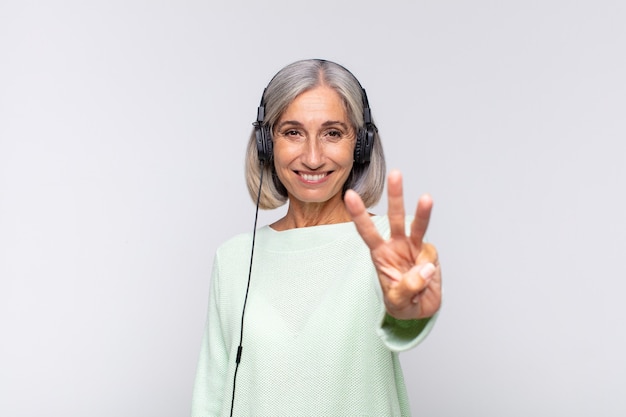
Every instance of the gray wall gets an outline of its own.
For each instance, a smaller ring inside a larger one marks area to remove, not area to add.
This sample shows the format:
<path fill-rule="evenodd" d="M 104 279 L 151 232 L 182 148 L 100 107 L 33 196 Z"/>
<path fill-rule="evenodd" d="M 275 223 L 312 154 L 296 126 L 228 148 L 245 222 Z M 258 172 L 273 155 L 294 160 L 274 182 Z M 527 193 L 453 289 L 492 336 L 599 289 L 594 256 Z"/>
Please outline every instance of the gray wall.
<path fill-rule="evenodd" d="M 323 1 L 303 3 L 273 0 L 259 2 L 159 1 L 1 1 L 0 12 L 0 416 L 187 416 L 205 312 L 212 255 L 222 240 L 252 228 L 254 208 L 242 180 L 243 150 L 263 87 L 280 67 L 299 58 L 331 58 L 351 69 L 365 86 L 385 144 L 389 167 L 403 170 L 408 204 L 413 207 L 420 193 L 431 192 L 436 202 L 429 237 L 440 249 L 445 281 L 445 301 L 438 325 L 424 344 L 402 356 L 414 411 L 417 416 L 623 416 L 626 412 L 625 264 L 626 94 L 626 7 L 623 1 L 477 1 L 399 2 Z M 280 211 L 261 213 L 262 224 L 281 216 Z M 385 213 L 385 201 L 372 211 Z"/>

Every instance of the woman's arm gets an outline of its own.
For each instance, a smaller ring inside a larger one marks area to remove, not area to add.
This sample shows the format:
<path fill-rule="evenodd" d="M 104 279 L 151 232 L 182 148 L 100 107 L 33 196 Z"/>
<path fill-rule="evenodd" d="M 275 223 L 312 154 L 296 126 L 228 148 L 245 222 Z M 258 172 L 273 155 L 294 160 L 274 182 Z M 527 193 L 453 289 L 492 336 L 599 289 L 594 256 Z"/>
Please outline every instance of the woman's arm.
<path fill-rule="evenodd" d="M 211 417 L 220 415 L 222 409 L 224 386 L 227 373 L 228 353 L 224 340 L 218 303 L 219 297 L 219 283 L 218 262 L 216 257 L 213 268 L 206 324 L 198 364 L 193 392 L 191 417 Z"/>

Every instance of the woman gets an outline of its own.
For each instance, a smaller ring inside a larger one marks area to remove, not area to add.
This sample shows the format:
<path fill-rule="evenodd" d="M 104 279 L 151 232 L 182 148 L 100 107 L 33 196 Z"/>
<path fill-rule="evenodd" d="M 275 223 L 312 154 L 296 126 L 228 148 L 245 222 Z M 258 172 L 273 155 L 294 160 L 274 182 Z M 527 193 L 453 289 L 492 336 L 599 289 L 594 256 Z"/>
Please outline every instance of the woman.
<path fill-rule="evenodd" d="M 285 66 L 270 82 L 263 95 L 255 128 L 249 142 L 246 167 L 248 189 L 261 208 L 272 209 L 288 202 L 287 215 L 270 225 L 260 228 L 256 233 L 236 236 L 218 248 L 214 262 L 207 324 L 195 383 L 192 410 L 192 417 L 232 415 L 249 416 L 407 416 L 411 413 L 397 353 L 415 346 L 427 336 L 441 303 L 441 272 L 434 246 L 423 242 L 433 203 L 429 196 L 421 196 L 413 222 L 405 221 L 401 175 L 396 170 L 390 173 L 388 183 L 388 216 L 373 216 L 365 210 L 379 200 L 384 186 L 385 166 L 381 142 L 371 117 L 365 91 L 350 72 L 338 64 L 322 60 L 304 60 Z"/>

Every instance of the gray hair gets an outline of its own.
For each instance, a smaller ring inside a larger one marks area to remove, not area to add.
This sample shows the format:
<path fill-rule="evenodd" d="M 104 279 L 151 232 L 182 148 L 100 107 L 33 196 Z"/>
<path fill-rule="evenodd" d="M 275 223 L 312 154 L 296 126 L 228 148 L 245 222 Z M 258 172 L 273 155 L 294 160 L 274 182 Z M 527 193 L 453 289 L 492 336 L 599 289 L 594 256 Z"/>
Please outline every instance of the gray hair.
<path fill-rule="evenodd" d="M 344 67 L 331 61 L 312 59 L 298 61 L 288 65 L 279 71 L 272 79 L 265 90 L 262 102 L 265 107 L 265 116 L 263 122 L 273 134 L 274 125 L 289 105 L 299 95 L 320 85 L 326 85 L 334 89 L 343 100 L 349 119 L 355 130 L 364 128 L 363 107 L 363 90 L 358 80 Z M 376 131 L 370 161 L 360 164 L 356 162 L 342 190 L 352 189 L 360 195 L 366 207 L 374 206 L 381 197 L 384 187 L 386 169 L 384 155 L 378 132 Z M 259 203 L 260 209 L 272 209 L 282 206 L 288 199 L 287 190 L 277 177 L 273 160 L 263 165 L 265 179 Z M 250 136 L 246 153 L 245 168 L 246 183 L 251 197 L 256 202 L 260 182 L 261 164 L 258 155 L 254 128 Z"/>

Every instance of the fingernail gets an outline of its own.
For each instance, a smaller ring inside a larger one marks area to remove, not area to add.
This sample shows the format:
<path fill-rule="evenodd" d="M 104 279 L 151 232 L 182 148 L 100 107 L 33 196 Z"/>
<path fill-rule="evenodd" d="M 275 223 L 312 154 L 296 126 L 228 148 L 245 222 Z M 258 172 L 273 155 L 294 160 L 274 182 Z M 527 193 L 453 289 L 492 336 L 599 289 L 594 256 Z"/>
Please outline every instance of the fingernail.
<path fill-rule="evenodd" d="M 436 270 L 436 267 L 431 263 L 427 263 L 420 271 L 420 275 L 424 280 L 429 281 L 433 277 Z"/>

